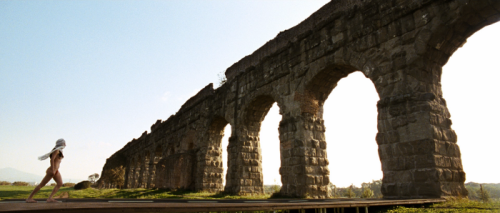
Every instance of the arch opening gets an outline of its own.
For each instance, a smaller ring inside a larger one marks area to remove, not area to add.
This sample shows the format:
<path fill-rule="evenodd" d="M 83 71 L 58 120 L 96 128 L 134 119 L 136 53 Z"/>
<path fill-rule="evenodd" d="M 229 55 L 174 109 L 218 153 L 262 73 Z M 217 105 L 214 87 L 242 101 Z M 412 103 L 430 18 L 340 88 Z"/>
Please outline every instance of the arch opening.
<path fill-rule="evenodd" d="M 326 128 L 325 135 L 327 143 L 327 148 L 331 183 L 339 187 L 348 187 L 352 184 L 360 188 L 363 183 L 369 183 L 373 181 L 382 179 L 381 163 L 378 151 L 378 146 L 375 140 L 377 132 L 377 103 L 379 97 L 371 80 L 366 78 L 361 72 L 353 72 L 343 79 L 339 79 L 337 86 L 329 95 L 323 106 L 323 117 Z M 371 189 L 375 192 L 379 192 L 374 196 L 380 196 L 380 189 Z"/>
<path fill-rule="evenodd" d="M 206 170 L 210 171 L 212 177 L 204 177 L 205 179 L 212 178 L 211 183 L 215 183 L 213 188 L 208 191 L 218 192 L 223 190 L 226 183 L 226 179 L 228 167 L 228 160 L 227 149 L 229 142 L 229 138 L 232 132 L 230 123 L 223 117 L 217 116 L 213 120 L 209 128 L 209 140 L 208 149 L 212 150 L 209 157 L 212 164 L 208 165 L 207 166 Z"/>
<path fill-rule="evenodd" d="M 317 73 L 306 86 L 306 95 L 309 103 L 313 103 L 315 110 L 311 113 L 324 121 L 325 130 L 324 135 L 326 145 L 330 183 L 330 196 L 344 196 L 336 187 L 347 187 L 354 185 L 359 187 L 375 180 L 379 180 L 383 177 L 377 143 L 375 139 L 377 132 L 377 103 L 379 96 L 372 81 L 361 72 L 350 66 L 332 66 Z M 371 189 L 378 193 L 376 196 L 381 196 L 380 189 Z"/>
<path fill-rule="evenodd" d="M 257 164 L 260 169 L 256 172 L 250 172 L 244 175 L 256 183 L 253 185 L 258 188 L 262 186 L 262 192 L 267 193 L 276 193 L 282 183 L 280 174 L 281 160 L 279 132 L 278 128 L 282 117 L 279 112 L 279 107 L 274 99 L 270 96 L 258 96 L 250 103 L 245 111 L 246 113 L 244 123 L 250 139 L 246 143 L 258 149 L 257 153 L 249 153 L 246 155 L 248 160 Z M 276 185 L 276 187 L 271 186 Z"/>
<path fill-rule="evenodd" d="M 271 193 L 278 192 L 272 190 L 277 190 L 277 186 L 282 186 L 281 176 L 279 170 L 281 166 L 279 129 L 278 131 L 280 121 L 282 117 L 279 113 L 279 107 L 274 102 L 264 118 L 261 125 L 260 138 L 262 157 L 263 184 L 265 185 L 265 193 Z"/>
<path fill-rule="evenodd" d="M 500 119 L 500 114 L 498 110 L 498 101 L 495 93 L 500 90 L 500 85 L 496 82 L 500 77 L 498 70 L 498 56 L 497 52 L 500 47 L 500 43 L 497 36 L 500 35 L 500 23 L 496 23 L 479 30 L 467 38 L 467 42 L 453 53 L 442 69 L 441 80 L 443 98 L 446 99 L 446 106 L 450 112 L 452 123 L 452 127 L 457 133 L 457 143 L 460 147 L 460 155 L 462 162 L 464 172 L 466 172 L 466 180 L 465 187 L 469 190 L 469 194 L 472 198 L 475 193 L 471 191 L 473 185 L 469 182 L 484 183 L 493 183 L 498 181 L 495 174 L 495 170 L 486 169 L 482 166 L 486 162 L 495 162 L 499 145 L 493 142 L 497 137 L 495 133 L 498 131 L 498 126 L 494 122 Z"/>

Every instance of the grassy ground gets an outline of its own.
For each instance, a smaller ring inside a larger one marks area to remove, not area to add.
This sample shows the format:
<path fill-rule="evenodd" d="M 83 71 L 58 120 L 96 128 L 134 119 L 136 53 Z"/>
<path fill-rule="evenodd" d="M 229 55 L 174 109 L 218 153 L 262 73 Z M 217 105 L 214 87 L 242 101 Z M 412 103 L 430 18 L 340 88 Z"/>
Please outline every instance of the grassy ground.
<path fill-rule="evenodd" d="M 62 187 L 56 195 L 56 197 L 69 198 L 122 198 L 153 199 L 169 198 L 172 199 L 266 199 L 270 198 L 270 194 L 258 196 L 236 196 L 224 194 L 218 194 L 202 192 L 174 191 L 161 190 L 143 189 L 95 189 L 91 188 L 83 190 L 75 190 L 71 187 Z M 500 200 L 495 200 L 491 202 L 487 203 L 465 199 L 453 199 L 443 203 L 435 204 L 422 208 L 398 207 L 379 211 L 379 212 L 400 213 L 437 213 L 460 212 L 500 212 Z M 34 188 L 33 186 L 0 186 L 0 200 L 11 199 L 26 199 Z M 35 198 L 47 198 L 50 194 L 53 188 L 51 185 L 43 188 L 35 196 Z"/>
<path fill-rule="evenodd" d="M 69 198 L 127 198 L 150 199 L 159 199 L 163 198 L 178 199 L 266 199 L 270 198 L 270 194 L 255 196 L 237 196 L 220 193 L 216 194 L 214 193 L 200 192 L 178 191 L 157 190 L 149 189 L 95 189 L 91 188 L 83 190 L 74 190 L 73 187 L 63 187 L 57 192 L 56 197 Z M 31 192 L 36 187 L 32 186 L 0 186 L 0 200 L 9 199 L 27 198 Z M 41 189 L 33 198 L 47 198 L 55 187 L 47 186 Z"/>
<path fill-rule="evenodd" d="M 401 206 L 381 212 L 396 213 L 446 213 L 465 212 L 469 213 L 484 212 L 500 212 L 500 200 L 494 200 L 490 202 L 486 203 L 479 201 L 472 200 L 466 199 L 451 199 L 444 203 L 439 203 L 435 204 L 422 208 L 417 208 L 403 207 Z"/>

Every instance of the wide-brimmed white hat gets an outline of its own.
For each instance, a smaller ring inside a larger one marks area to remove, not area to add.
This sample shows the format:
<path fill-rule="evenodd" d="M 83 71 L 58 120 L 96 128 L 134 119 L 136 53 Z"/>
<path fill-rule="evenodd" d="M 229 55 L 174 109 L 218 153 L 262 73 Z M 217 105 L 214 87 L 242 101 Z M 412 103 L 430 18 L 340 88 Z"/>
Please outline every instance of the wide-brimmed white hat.
<path fill-rule="evenodd" d="M 56 146 L 48 153 L 37 158 L 41 161 L 46 159 L 50 157 L 50 153 L 51 154 L 57 150 L 61 150 L 65 148 L 66 144 L 65 145 L 65 140 L 61 138 L 56 141 Z"/>

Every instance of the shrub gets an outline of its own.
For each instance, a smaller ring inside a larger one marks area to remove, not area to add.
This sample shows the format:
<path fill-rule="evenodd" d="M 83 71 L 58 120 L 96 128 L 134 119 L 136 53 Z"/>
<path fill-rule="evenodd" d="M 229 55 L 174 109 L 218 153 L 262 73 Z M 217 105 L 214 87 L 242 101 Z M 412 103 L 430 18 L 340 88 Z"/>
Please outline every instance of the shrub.
<path fill-rule="evenodd" d="M 369 188 L 365 188 L 362 193 L 361 198 L 370 198 L 374 196 L 374 192 Z"/>
<path fill-rule="evenodd" d="M 12 185 L 12 183 L 7 181 L 0 181 L 0 185 Z"/>
<path fill-rule="evenodd" d="M 91 184 L 91 182 L 89 181 L 82 181 L 80 182 L 75 185 L 74 184 L 74 189 L 77 190 L 85 189 L 90 188 Z"/>
<path fill-rule="evenodd" d="M 220 72 L 218 75 L 218 82 L 219 86 L 217 87 L 220 87 L 226 83 L 227 81 L 227 80 L 226 76 L 224 72 Z"/>
<path fill-rule="evenodd" d="M 271 193 L 275 194 L 273 193 L 279 193 L 281 189 L 281 186 L 277 185 L 272 185 L 271 188 Z"/>
<path fill-rule="evenodd" d="M 74 187 L 75 185 L 75 183 L 63 183 L 63 187 Z M 55 182 L 54 185 L 55 187 Z"/>
<path fill-rule="evenodd" d="M 56 186 L 56 183 L 52 183 L 48 186 Z M 64 187 L 64 184 L 63 185 Z"/>
<path fill-rule="evenodd" d="M 480 199 L 478 195 L 476 190 L 472 189 L 467 189 L 468 191 L 468 198 L 471 200 L 478 200 Z"/>
<path fill-rule="evenodd" d="M 21 181 L 17 181 L 12 184 L 15 186 L 29 186 L 29 183 Z"/>
<path fill-rule="evenodd" d="M 481 201 L 486 202 L 490 202 L 490 197 L 489 193 L 485 188 L 484 190 L 482 185 L 480 185 L 480 189 L 478 191 L 479 197 Z"/>

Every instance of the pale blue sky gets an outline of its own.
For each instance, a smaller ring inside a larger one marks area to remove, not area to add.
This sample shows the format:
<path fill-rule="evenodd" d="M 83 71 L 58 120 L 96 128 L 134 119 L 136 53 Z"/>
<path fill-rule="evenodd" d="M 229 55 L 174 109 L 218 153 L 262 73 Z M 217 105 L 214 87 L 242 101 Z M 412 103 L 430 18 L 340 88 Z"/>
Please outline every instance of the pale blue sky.
<path fill-rule="evenodd" d="M 297 24 L 329 1 L 263 1 L 228 1 L 0 1 L 0 168 L 9 167 L 42 175 L 49 163 L 35 159 L 51 149 L 58 138 L 65 138 L 68 144 L 61 170 L 63 178 L 84 179 L 92 173 L 100 173 L 106 158 L 146 130 L 158 119 L 164 120 L 176 112 L 186 100 L 208 84 L 217 82 L 217 75 L 276 36 L 280 32 Z M 499 140 L 495 133 L 499 126 L 495 121 L 500 119 L 496 97 L 500 88 L 495 81 L 499 75 L 498 65 L 485 63 L 497 61 L 500 44 L 495 39 L 500 33 L 500 27 L 493 26 L 473 36 L 466 45 L 453 56 L 443 74 L 443 88 L 462 149 L 465 171 L 469 181 L 486 182 L 499 182 L 497 176 L 475 161 L 499 163 L 492 150 L 499 150 Z M 376 127 L 376 102 L 378 98 L 371 82 L 357 72 L 340 82 L 325 104 L 325 116 L 332 183 L 341 186 L 382 178 L 375 139 Z M 277 129 L 280 117 L 276 107 L 270 111 L 264 122 L 261 135 L 265 183 L 279 182 L 279 163 Z"/>

